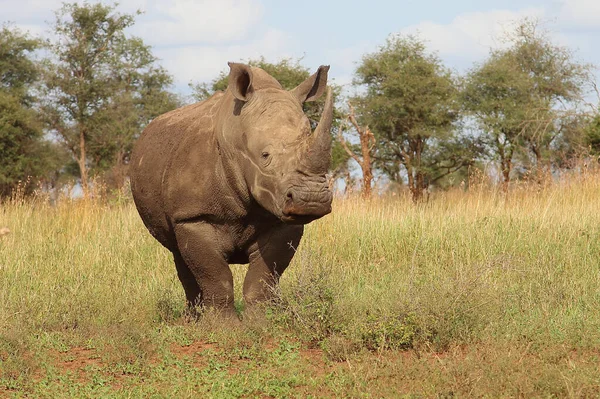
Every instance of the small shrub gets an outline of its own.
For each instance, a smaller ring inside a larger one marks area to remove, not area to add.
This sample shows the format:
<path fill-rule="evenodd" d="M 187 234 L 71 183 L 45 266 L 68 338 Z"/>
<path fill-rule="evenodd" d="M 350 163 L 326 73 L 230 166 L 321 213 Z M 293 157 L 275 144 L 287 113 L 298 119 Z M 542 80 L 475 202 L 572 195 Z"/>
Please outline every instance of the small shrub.
<path fill-rule="evenodd" d="M 407 349 L 412 347 L 419 330 L 415 317 L 411 314 L 406 315 L 378 317 L 374 315 L 367 315 L 365 323 L 359 325 L 359 332 L 361 341 L 364 347 L 370 350 L 401 349 Z"/>
<path fill-rule="evenodd" d="M 338 329 L 336 326 L 335 307 L 336 296 L 328 272 L 322 269 L 302 275 L 288 286 L 285 292 L 277 289 L 275 298 L 268 313 L 273 321 L 298 331 L 301 335 L 311 341 L 318 342 Z"/>

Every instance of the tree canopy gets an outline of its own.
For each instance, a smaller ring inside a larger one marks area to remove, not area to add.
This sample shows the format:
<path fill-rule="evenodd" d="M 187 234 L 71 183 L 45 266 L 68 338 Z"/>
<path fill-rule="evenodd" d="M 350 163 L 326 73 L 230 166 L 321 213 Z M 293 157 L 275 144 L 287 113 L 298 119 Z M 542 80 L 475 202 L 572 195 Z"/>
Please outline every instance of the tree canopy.
<path fill-rule="evenodd" d="M 389 36 L 386 43 L 378 51 L 364 56 L 357 70 L 354 83 L 364 88 L 364 93 L 353 99 L 361 120 L 372 129 L 377 141 L 375 156 L 376 165 L 393 181 L 402 182 L 405 176 L 414 200 L 418 201 L 427 187 L 449 174 L 457 171 L 473 162 L 476 147 L 463 138 L 462 143 L 467 151 L 449 153 L 438 149 L 451 147 L 458 149 L 456 126 L 459 115 L 458 95 L 459 91 L 457 79 L 449 69 L 444 66 L 436 55 L 427 51 L 425 43 L 415 36 L 397 36 Z"/>
<path fill-rule="evenodd" d="M 506 39 L 508 48 L 493 51 L 485 62 L 471 70 L 467 75 L 462 97 L 465 110 L 475 118 L 493 157 L 499 161 L 502 177 L 505 184 L 510 181 L 516 155 L 520 154 L 523 158 L 522 167 L 539 173 L 548 170 L 561 135 L 573 134 L 573 117 L 577 112 L 574 106 L 581 101 L 585 83 L 590 80 L 589 65 L 578 63 L 568 49 L 554 44 L 536 21 L 526 19 L 518 24 L 515 30 Z M 569 141 L 562 140 L 563 145 Z"/>
<path fill-rule="evenodd" d="M 41 47 L 41 42 L 9 25 L 4 25 L 0 31 L 0 152 L 2 161 L 0 165 L 0 196 L 8 196 L 21 181 L 23 191 L 30 191 L 35 185 L 26 183 L 27 179 L 34 181 L 47 178 L 57 166 L 55 161 L 57 156 L 51 144 L 44 141 L 42 127 L 37 113 L 33 108 L 36 98 L 32 94 L 32 86 L 39 80 L 39 69 L 33 57 L 33 53 Z"/>
<path fill-rule="evenodd" d="M 165 69 L 157 65 L 149 47 L 139 38 L 127 36 L 124 30 L 135 23 L 135 14 L 123 14 L 116 12 L 115 6 L 106 6 L 99 3 L 94 5 L 64 4 L 56 14 L 56 19 L 52 27 L 56 38 L 47 44 L 52 54 L 44 63 L 42 111 L 46 125 L 77 163 L 82 187 L 85 194 L 89 183 L 89 171 L 97 172 L 112 171 L 112 183 L 118 187 L 123 183 L 125 175 L 124 169 L 134 141 L 144 127 L 153 117 L 176 107 L 178 103 L 175 97 L 166 90 L 173 80 Z"/>

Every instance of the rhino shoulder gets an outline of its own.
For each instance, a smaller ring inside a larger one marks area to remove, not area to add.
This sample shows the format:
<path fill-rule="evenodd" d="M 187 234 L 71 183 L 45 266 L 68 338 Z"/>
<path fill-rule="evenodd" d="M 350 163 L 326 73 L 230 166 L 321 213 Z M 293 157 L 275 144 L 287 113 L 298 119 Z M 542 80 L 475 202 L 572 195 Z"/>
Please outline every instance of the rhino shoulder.
<path fill-rule="evenodd" d="M 174 222 L 199 217 L 203 215 L 217 215 L 223 213 L 222 208 L 228 206 L 223 203 L 228 194 L 228 186 L 220 166 L 220 151 L 215 136 L 211 134 L 186 134 L 172 152 L 163 182 L 163 195 L 166 213 Z"/>
<path fill-rule="evenodd" d="M 203 102 L 198 103 L 179 109 L 180 113 L 170 116 L 167 123 L 181 133 L 178 141 L 170 155 L 163 182 L 163 195 L 166 212 L 172 220 L 177 221 L 199 217 L 203 215 L 216 215 L 224 213 L 223 208 L 231 208 L 235 206 L 228 204 L 228 185 L 220 167 L 220 160 L 221 153 L 215 133 L 216 121 L 220 103 L 224 93 L 220 92 Z"/>

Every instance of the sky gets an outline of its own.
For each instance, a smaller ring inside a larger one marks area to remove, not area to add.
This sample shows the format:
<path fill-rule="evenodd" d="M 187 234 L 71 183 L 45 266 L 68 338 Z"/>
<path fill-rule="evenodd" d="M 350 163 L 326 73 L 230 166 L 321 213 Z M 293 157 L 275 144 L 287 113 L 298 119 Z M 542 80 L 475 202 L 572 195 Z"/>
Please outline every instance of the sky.
<path fill-rule="evenodd" d="M 160 62 L 174 76 L 176 92 L 189 94 L 188 82 L 209 82 L 227 67 L 227 61 L 243 61 L 263 56 L 272 63 L 284 58 L 302 58 L 301 64 L 313 71 L 320 65 L 331 65 L 330 79 L 350 90 L 353 73 L 364 54 L 376 52 L 390 34 L 416 34 L 426 41 L 429 49 L 436 52 L 446 65 L 462 74 L 476 63 L 484 61 L 491 48 L 501 46 L 501 36 L 517 21 L 525 17 L 538 18 L 551 33 L 555 43 L 571 48 L 579 61 L 600 65 L 600 0 L 559 0 L 551 1 L 529 0 L 464 0 L 444 1 L 416 0 L 397 1 L 369 0 L 163 0 L 121 0 L 117 10 L 129 13 L 139 9 L 143 12 L 128 33 L 141 37 L 153 50 Z M 54 11 L 60 7 L 62 0 L 0 0 L 0 21 L 9 21 L 35 35 L 48 36 L 50 23 L 54 20 Z M 115 2 L 101 0 L 107 5 Z"/>

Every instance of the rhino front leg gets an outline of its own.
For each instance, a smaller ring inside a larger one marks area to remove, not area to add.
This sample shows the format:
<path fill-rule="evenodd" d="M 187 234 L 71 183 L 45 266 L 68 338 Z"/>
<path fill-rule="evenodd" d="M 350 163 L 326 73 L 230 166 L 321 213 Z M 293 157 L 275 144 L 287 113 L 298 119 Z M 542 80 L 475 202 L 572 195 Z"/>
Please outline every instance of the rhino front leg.
<path fill-rule="evenodd" d="M 214 227 L 203 223 L 184 223 L 176 225 L 175 232 L 179 251 L 183 260 L 191 272 L 200 290 L 201 294 L 199 305 L 215 307 L 222 310 L 228 315 L 235 315 L 233 283 L 233 276 L 221 250 Z"/>
<path fill-rule="evenodd" d="M 296 251 L 301 239 L 303 232 L 303 226 L 290 226 L 286 225 L 272 230 L 258 239 L 257 245 L 257 249 L 250 253 L 249 257 L 250 263 L 244 282 L 243 291 L 245 304 L 249 305 L 258 302 L 267 300 L 272 297 L 273 289 L 278 282 L 279 278 L 288 266 Z"/>
<path fill-rule="evenodd" d="M 195 306 L 202 304 L 202 292 L 197 282 L 195 277 L 176 248 L 173 252 L 174 261 L 176 266 L 178 277 L 184 289 L 186 297 L 186 309 L 188 312 L 195 313 Z"/>

